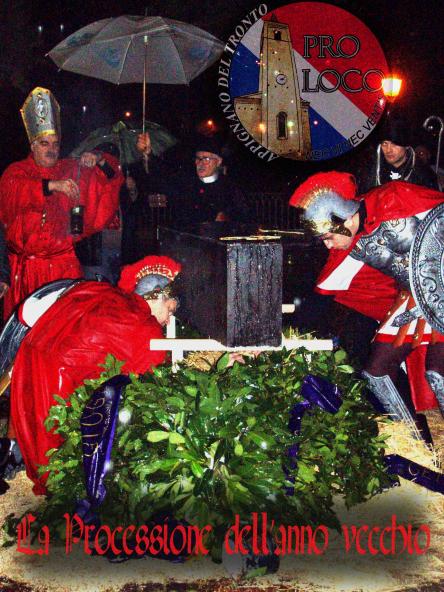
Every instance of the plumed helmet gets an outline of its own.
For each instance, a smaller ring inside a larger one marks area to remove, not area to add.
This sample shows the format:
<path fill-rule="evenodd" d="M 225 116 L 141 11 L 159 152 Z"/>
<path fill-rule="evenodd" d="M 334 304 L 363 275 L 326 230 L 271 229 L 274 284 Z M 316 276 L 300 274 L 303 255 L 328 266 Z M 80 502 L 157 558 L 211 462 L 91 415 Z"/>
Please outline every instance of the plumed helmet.
<path fill-rule="evenodd" d="M 40 87 L 36 87 L 27 97 L 20 111 L 30 143 L 42 137 L 52 135 L 58 135 L 59 140 L 61 136 L 60 113 L 60 106 L 50 90 Z"/>
<path fill-rule="evenodd" d="M 305 223 L 315 235 L 320 236 L 328 232 L 350 236 L 350 231 L 344 227 L 343 222 L 357 212 L 359 208 L 359 203 L 356 199 L 356 184 L 353 175 L 346 173 L 334 172 L 318 173 L 310 177 L 297 188 L 290 199 L 289 204 L 303 209 L 303 216 Z"/>
<path fill-rule="evenodd" d="M 124 266 L 122 270 L 120 279 L 118 283 L 118 287 L 127 292 L 134 292 L 142 296 L 147 300 L 156 299 L 163 296 L 175 297 L 172 290 L 172 283 L 181 270 L 181 265 L 170 258 L 165 256 L 148 256 L 143 259 L 131 265 Z"/>

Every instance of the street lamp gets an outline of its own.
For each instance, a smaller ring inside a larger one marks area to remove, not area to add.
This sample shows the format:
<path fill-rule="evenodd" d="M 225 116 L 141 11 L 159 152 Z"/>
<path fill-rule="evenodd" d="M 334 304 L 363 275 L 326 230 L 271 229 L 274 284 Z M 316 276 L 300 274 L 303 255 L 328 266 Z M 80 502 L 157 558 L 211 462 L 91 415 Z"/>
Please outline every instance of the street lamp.
<path fill-rule="evenodd" d="M 217 122 L 213 118 L 209 118 L 198 123 L 196 127 L 198 133 L 203 135 L 210 136 L 218 133 L 219 129 Z"/>
<path fill-rule="evenodd" d="M 403 80 L 396 76 L 390 76 L 382 79 L 382 89 L 384 94 L 388 101 L 393 101 L 399 96 L 401 89 Z"/>

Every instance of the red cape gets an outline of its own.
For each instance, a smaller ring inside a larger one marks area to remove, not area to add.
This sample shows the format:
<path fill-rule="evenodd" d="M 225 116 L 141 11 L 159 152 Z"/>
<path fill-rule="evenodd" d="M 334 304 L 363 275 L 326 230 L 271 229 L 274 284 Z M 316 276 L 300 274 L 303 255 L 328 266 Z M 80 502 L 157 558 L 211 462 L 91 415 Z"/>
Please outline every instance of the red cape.
<path fill-rule="evenodd" d="M 334 300 L 360 313 L 379 321 L 383 319 L 394 302 L 398 293 L 398 289 L 394 280 L 381 272 L 367 265 L 363 265 L 353 278 L 348 289 L 344 290 L 324 289 L 319 287 L 330 275 L 347 257 L 362 234 L 361 232 L 355 238 L 350 247 L 346 250 L 331 249 L 326 263 L 320 273 L 315 291 L 322 294 L 334 296 Z"/>
<path fill-rule="evenodd" d="M 53 395 L 57 394 L 66 399 L 84 380 L 98 377 L 102 370 L 97 365 L 103 363 L 108 353 L 125 362 L 123 372 L 143 373 L 164 361 L 165 352 L 149 351 L 150 339 L 163 337 L 162 328 L 152 315 L 145 300 L 136 294 L 128 294 L 105 283 L 82 282 L 63 295 L 37 322 L 24 339 L 16 356 L 11 385 L 11 418 L 25 462 L 28 476 L 35 482 L 34 493 L 45 494 L 45 479 L 37 475 L 37 465 L 47 465 L 46 451 L 61 444 L 60 436 L 48 433 L 42 425 L 54 401 Z"/>
<path fill-rule="evenodd" d="M 365 233 L 370 233 L 378 227 L 380 223 L 384 221 L 405 218 L 424 212 L 435 207 L 444 201 L 444 193 L 406 182 L 400 181 L 394 181 L 375 188 L 363 196 L 361 196 L 365 201 L 367 214 L 364 227 Z"/>
<path fill-rule="evenodd" d="M 0 180 L 0 220 L 4 224 L 11 268 L 11 286 L 5 297 L 4 314 L 6 319 L 18 302 L 43 284 L 56 279 L 81 277 L 82 271 L 73 248 L 74 242 L 106 227 L 112 220 L 118 208 L 119 191 L 123 178 L 119 170 L 118 163 L 113 157 L 106 155 L 107 160 L 117 174 L 109 180 L 99 167 L 79 167 L 79 161 L 72 159 L 60 159 L 54 167 L 38 167 L 31 155 L 27 159 L 14 163 L 7 168 Z M 63 193 L 55 192 L 49 196 L 43 196 L 42 179 L 57 180 L 71 178 L 78 182 L 80 189 L 80 204 L 84 205 L 84 233 L 75 237 L 70 234 L 69 221 L 71 209 L 76 202 Z"/>

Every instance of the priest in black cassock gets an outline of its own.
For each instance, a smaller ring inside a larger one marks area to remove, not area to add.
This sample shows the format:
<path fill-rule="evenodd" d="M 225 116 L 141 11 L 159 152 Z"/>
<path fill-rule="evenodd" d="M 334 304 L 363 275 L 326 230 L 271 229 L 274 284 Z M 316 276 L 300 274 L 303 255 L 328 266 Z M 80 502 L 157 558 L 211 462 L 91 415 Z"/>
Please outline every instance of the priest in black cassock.
<path fill-rule="evenodd" d="M 204 223 L 224 222 L 233 225 L 251 223 L 252 219 L 243 193 L 224 173 L 222 147 L 216 138 L 203 136 L 197 139 L 194 152 L 195 174 L 183 177 L 169 193 L 168 198 L 172 204 L 173 216 L 173 226 L 179 230 L 194 232 Z"/>

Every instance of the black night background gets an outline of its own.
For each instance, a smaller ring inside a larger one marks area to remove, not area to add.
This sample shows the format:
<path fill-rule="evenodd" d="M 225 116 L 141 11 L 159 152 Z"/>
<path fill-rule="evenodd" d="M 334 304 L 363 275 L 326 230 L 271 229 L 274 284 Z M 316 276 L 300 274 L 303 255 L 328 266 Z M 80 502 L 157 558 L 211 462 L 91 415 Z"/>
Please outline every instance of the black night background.
<path fill-rule="evenodd" d="M 196 24 L 225 42 L 240 19 L 259 4 L 250 0 L 205 0 L 184 2 L 177 0 L 127 1 L 109 0 L 105 2 L 94 0 L 88 2 L 55 0 L 49 3 L 38 0 L 3 0 L 0 10 L 0 46 L 1 50 L 0 81 L 2 96 L 0 111 L 2 138 L 0 145 L 0 169 L 25 156 L 28 149 L 25 133 L 20 118 L 19 109 L 28 93 L 36 85 L 51 88 L 62 107 L 63 153 L 67 154 L 84 136 L 97 127 L 122 119 L 128 111 L 136 122 L 141 120 L 141 85 L 135 84 L 117 86 L 100 80 L 58 70 L 55 64 L 45 54 L 60 41 L 78 29 L 96 20 L 127 14 L 144 15 L 159 15 Z M 443 8 L 441 0 L 429 0 L 421 4 L 415 0 L 389 1 L 332 0 L 331 3 L 347 10 L 363 21 L 377 37 L 384 51 L 390 68 L 403 78 L 403 91 L 396 104 L 410 121 L 416 143 L 426 143 L 436 153 L 437 137 L 422 130 L 422 124 L 429 115 L 442 115 L 443 59 L 441 27 Z M 188 86 L 148 85 L 148 119 L 163 124 L 182 141 L 186 139 L 209 119 L 226 136 L 231 148 L 231 172 L 246 191 L 288 191 L 309 174 L 327 168 L 354 169 L 358 161 L 372 145 L 372 135 L 357 148 L 344 156 L 324 163 L 303 163 L 280 159 L 266 165 L 244 148 L 230 133 L 223 119 L 217 97 L 217 63 Z M 184 165 L 187 146 L 185 140 L 175 152 L 175 167 Z M 285 3 L 272 1 L 266 4 L 269 10 Z"/>

